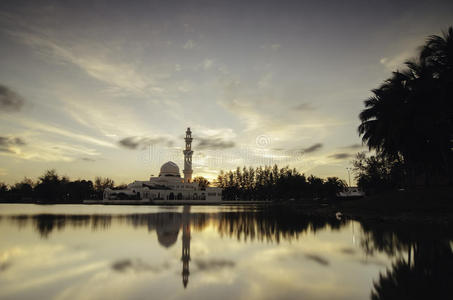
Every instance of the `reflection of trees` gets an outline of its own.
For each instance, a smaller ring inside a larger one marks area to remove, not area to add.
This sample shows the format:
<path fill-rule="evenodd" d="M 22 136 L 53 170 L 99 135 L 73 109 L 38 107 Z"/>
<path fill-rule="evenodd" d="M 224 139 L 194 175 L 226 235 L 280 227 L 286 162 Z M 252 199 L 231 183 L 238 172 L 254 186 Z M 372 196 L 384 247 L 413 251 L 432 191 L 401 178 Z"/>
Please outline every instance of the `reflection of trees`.
<path fill-rule="evenodd" d="M 299 238 L 300 235 L 308 230 L 315 232 L 329 225 L 332 228 L 339 228 L 343 223 L 334 218 L 327 218 L 323 217 L 302 215 L 288 209 L 281 209 L 273 208 L 252 212 L 248 211 L 238 212 L 227 212 L 218 214 L 218 231 L 223 236 L 235 237 L 239 240 L 253 240 L 273 242 L 279 242 L 282 240 L 290 240 Z"/>
<path fill-rule="evenodd" d="M 73 228 L 90 226 L 93 230 L 104 229 L 108 228 L 110 225 L 113 217 L 109 215 L 63 215 L 41 214 L 38 215 L 23 215 L 13 216 L 9 218 L 12 222 L 16 224 L 19 228 L 23 228 L 27 226 L 31 223 L 34 228 L 38 231 L 42 238 L 47 238 L 52 231 L 56 230 L 61 230 L 68 226 Z"/>
<path fill-rule="evenodd" d="M 392 224 L 361 222 L 364 233 L 362 245 L 368 253 L 383 252 L 394 256 L 399 255 L 398 259 L 385 274 L 380 274 L 378 281 L 374 283 L 374 288 L 371 295 L 372 300 L 383 299 L 439 299 L 446 298 L 453 293 L 453 251 L 450 245 L 452 238 L 451 229 L 440 226 L 430 226 L 426 224 Z"/>
<path fill-rule="evenodd" d="M 191 231 L 202 231 L 209 223 L 214 225 L 222 236 L 235 237 L 240 240 L 256 240 L 269 242 L 294 239 L 307 230 L 314 232 L 327 226 L 338 229 L 344 223 L 332 218 L 326 218 L 310 216 L 304 216 L 288 210 L 274 208 L 252 211 L 248 210 L 214 213 L 189 213 Z M 149 231 L 155 231 L 159 234 L 166 235 L 166 240 L 169 246 L 173 245 L 172 241 L 176 239 L 182 220 L 182 213 L 178 212 L 158 212 L 160 213 L 117 215 L 61 215 L 43 214 L 29 216 L 25 215 L 10 217 L 10 220 L 20 227 L 28 226 L 30 223 L 40 234 L 42 238 L 46 238 L 55 230 L 61 230 L 67 226 L 72 228 L 89 227 L 93 230 L 104 230 L 109 228 L 113 222 L 124 224 L 135 227 L 147 227 Z"/>
<path fill-rule="evenodd" d="M 374 283 L 374 289 L 371 296 L 372 300 L 393 299 L 448 299 L 453 293 L 453 255 L 449 243 L 444 242 L 440 242 L 436 244 L 427 243 L 423 245 L 416 245 L 413 251 L 413 261 L 405 261 L 402 259 L 392 265 L 392 269 L 387 271 L 385 275 L 381 274 L 378 281 Z"/>

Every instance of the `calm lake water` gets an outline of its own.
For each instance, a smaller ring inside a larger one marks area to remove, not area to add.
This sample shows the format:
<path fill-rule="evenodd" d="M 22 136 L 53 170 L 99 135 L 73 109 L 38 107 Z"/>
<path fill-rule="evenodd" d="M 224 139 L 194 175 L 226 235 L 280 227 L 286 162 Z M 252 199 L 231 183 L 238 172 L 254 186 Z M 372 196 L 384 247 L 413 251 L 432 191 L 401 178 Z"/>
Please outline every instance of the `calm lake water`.
<path fill-rule="evenodd" d="M 14 205 L 0 204 L 0 299 L 295 299 L 433 299 L 439 296 L 452 295 L 453 269 L 452 228 L 412 224 L 405 226 L 375 222 L 362 222 L 301 216 L 290 209 L 256 207 L 206 206 L 186 206 L 158 207 L 136 206 L 59 205 L 47 206 L 20 204 Z"/>

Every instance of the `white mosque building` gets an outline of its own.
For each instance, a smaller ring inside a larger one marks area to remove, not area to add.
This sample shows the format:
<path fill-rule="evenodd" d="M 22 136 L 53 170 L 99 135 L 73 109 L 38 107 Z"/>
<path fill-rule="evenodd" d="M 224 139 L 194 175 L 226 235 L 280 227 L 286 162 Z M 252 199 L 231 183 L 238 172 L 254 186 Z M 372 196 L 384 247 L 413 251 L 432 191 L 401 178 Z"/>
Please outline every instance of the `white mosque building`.
<path fill-rule="evenodd" d="M 192 141 L 191 130 L 187 128 L 185 140 L 184 161 L 184 171 L 183 169 L 184 178 L 181 178 L 179 168 L 175 163 L 170 161 L 163 164 L 158 177 L 152 177 L 147 181 L 135 181 L 127 185 L 127 189 L 115 190 L 108 188 L 104 190 L 103 203 L 202 203 L 222 202 L 222 189 L 215 187 L 205 187 L 201 186 L 196 182 L 192 182 L 192 159 L 193 151 L 191 148 Z"/>

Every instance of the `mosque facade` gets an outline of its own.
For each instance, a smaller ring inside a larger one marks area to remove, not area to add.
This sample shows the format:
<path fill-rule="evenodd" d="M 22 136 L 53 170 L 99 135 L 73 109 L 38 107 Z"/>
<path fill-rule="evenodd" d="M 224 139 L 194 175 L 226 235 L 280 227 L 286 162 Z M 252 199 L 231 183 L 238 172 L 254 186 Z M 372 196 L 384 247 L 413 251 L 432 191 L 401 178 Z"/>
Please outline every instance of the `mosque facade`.
<path fill-rule="evenodd" d="M 146 181 L 135 181 L 127 185 L 127 189 L 116 190 L 108 188 L 104 190 L 103 198 L 103 202 L 108 203 L 143 203 L 178 202 L 218 202 L 222 201 L 222 188 L 201 186 L 196 182 L 192 182 L 192 157 L 193 153 L 192 146 L 192 133 L 189 127 L 187 128 L 185 140 L 184 159 L 183 179 L 180 175 L 179 167 L 174 162 L 168 161 L 161 166 L 159 176 L 153 177 Z"/>

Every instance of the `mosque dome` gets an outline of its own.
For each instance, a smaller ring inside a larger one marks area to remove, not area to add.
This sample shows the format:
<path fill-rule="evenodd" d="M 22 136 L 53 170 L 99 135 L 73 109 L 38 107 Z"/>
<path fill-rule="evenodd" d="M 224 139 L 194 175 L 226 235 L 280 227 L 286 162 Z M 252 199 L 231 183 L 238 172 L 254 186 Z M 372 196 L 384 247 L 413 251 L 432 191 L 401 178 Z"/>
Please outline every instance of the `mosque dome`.
<path fill-rule="evenodd" d="M 179 167 L 173 162 L 169 161 L 165 163 L 161 166 L 159 177 L 160 176 L 171 176 L 180 177 Z"/>
<path fill-rule="evenodd" d="M 175 228 L 174 230 L 167 230 L 159 228 L 156 229 L 159 244 L 165 247 L 165 248 L 169 248 L 170 247 L 176 243 L 179 231 L 179 228 Z"/>
<path fill-rule="evenodd" d="M 158 213 L 156 223 L 156 231 L 158 239 L 159 244 L 167 248 L 170 247 L 176 243 L 181 225 L 181 215 L 174 213 Z"/>

